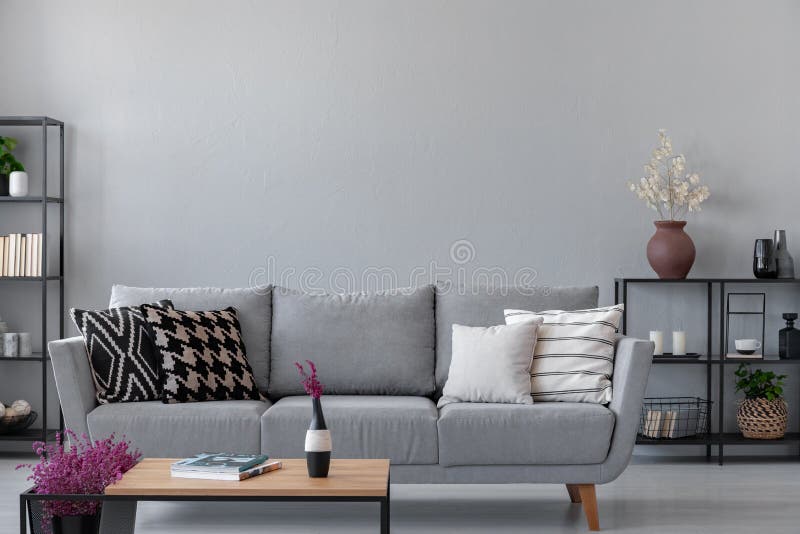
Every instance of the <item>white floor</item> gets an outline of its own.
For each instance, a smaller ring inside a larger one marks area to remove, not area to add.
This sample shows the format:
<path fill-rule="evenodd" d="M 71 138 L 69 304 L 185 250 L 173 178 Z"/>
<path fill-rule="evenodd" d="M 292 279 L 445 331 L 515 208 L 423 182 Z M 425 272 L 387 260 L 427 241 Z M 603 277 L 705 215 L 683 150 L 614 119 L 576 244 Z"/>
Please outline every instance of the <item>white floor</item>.
<path fill-rule="evenodd" d="M 597 488 L 602 531 L 612 533 L 647 533 L 800 534 L 800 463 L 783 461 L 750 463 L 734 462 L 722 467 L 712 464 L 674 460 L 669 463 L 636 462 L 616 482 Z M 485 485 L 451 486 L 393 485 L 392 490 L 392 533 L 586 533 L 587 529 L 580 506 L 570 504 L 564 487 L 556 485 Z M 141 503 L 137 520 L 137 534 L 251 534 L 278 533 L 373 534 L 378 531 L 378 507 L 374 504 L 290 504 L 268 503 L 229 504 L 189 503 Z M 27 486 L 26 473 L 13 469 L 21 461 L 31 461 L 24 456 L 2 456 L 0 460 L 0 533 L 18 533 L 18 493 Z"/>

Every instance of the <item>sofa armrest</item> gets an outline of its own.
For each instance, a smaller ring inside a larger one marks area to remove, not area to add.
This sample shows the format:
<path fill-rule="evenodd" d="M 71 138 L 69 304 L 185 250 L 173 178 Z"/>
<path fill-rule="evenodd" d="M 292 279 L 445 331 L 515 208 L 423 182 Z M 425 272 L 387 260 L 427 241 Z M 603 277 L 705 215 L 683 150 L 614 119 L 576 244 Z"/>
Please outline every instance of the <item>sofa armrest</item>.
<path fill-rule="evenodd" d="M 615 426 L 611 441 L 609 453 L 601 468 L 601 483 L 607 483 L 617 478 L 627 466 L 631 458 L 640 420 L 641 409 L 652 361 L 654 346 L 653 342 L 627 337 L 619 336 L 617 340 L 612 387 L 612 400 L 608 407 L 615 414 Z"/>
<path fill-rule="evenodd" d="M 48 348 L 54 373 L 57 390 L 66 426 L 80 436 L 84 433 L 88 435 L 87 416 L 97 405 L 96 396 L 96 391 L 83 338 L 79 336 L 50 342 Z"/>

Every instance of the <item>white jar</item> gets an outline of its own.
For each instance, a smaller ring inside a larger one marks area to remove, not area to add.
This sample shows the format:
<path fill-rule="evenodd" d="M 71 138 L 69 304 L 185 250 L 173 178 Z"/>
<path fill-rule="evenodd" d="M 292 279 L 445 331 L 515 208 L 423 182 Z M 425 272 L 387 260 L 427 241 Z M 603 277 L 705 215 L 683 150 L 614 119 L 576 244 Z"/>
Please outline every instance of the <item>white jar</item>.
<path fill-rule="evenodd" d="M 18 337 L 17 333 L 7 333 L 3 335 L 4 347 L 4 357 L 18 357 Z"/>
<path fill-rule="evenodd" d="M 18 333 L 18 357 L 28 357 L 32 356 L 32 342 L 31 333 Z"/>
<path fill-rule="evenodd" d="M 26 172 L 22 171 L 15 171 L 10 173 L 9 180 L 9 188 L 10 196 L 15 197 L 24 197 L 28 195 L 28 176 Z"/>

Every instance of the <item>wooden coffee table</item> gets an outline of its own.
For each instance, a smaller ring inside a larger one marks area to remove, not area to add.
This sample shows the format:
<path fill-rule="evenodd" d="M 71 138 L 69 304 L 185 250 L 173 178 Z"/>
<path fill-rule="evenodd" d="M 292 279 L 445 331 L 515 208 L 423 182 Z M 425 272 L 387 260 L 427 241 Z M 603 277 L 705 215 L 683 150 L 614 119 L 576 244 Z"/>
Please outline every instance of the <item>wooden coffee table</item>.
<path fill-rule="evenodd" d="M 335 459 L 331 461 L 330 473 L 327 478 L 308 478 L 305 459 L 294 459 L 284 460 L 282 469 L 242 481 L 222 481 L 176 478 L 170 477 L 170 465 L 178 459 L 146 458 L 125 474 L 121 480 L 107 488 L 104 494 L 92 496 L 75 496 L 85 500 L 93 499 L 102 500 L 107 511 L 114 509 L 115 515 L 127 517 L 131 522 L 135 517 L 135 506 L 138 501 L 269 501 L 380 502 L 380 533 L 388 534 L 390 516 L 389 459 Z M 29 491 L 21 495 L 21 504 L 26 501 L 57 498 L 54 496 L 39 496 Z M 21 533 L 26 534 L 25 517 L 21 510 Z M 134 529 L 131 523 L 130 532 Z"/>

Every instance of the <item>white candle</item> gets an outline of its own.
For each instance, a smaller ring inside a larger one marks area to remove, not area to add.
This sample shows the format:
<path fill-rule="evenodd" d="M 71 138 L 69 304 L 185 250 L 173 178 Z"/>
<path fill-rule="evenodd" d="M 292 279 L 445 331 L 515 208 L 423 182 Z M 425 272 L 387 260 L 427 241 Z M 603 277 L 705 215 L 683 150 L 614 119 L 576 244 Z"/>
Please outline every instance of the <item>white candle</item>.
<path fill-rule="evenodd" d="M 654 355 L 663 355 L 663 331 L 650 331 L 649 336 L 650 341 L 654 342 L 655 347 L 654 350 Z"/>
<path fill-rule="evenodd" d="M 673 331 L 672 337 L 673 337 L 672 343 L 673 347 L 673 355 L 686 355 L 686 335 L 684 331 Z"/>

